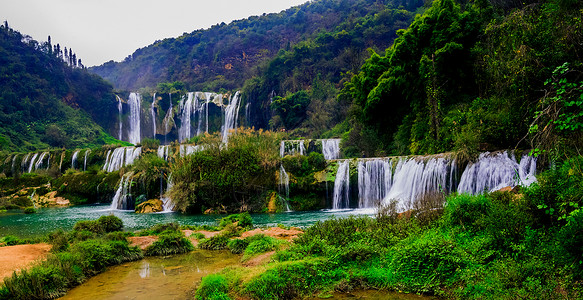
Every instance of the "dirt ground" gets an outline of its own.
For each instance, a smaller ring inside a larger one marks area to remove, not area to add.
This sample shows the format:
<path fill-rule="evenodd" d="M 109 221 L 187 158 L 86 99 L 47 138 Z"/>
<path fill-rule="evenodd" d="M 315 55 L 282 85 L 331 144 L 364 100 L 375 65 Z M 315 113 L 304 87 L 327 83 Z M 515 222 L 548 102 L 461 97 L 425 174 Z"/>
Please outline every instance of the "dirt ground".
<path fill-rule="evenodd" d="M 24 268 L 31 265 L 34 262 L 43 259 L 51 249 L 51 245 L 44 243 L 39 244 L 31 244 L 11 246 L 0 247 L 0 282 L 3 282 L 4 278 L 12 275 L 13 271 L 19 271 Z"/>

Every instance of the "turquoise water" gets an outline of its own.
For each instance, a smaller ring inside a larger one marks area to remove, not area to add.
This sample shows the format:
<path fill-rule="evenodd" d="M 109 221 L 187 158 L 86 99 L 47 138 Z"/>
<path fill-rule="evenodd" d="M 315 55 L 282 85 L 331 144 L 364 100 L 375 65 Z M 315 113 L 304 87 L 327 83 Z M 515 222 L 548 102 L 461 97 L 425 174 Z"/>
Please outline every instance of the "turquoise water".
<path fill-rule="evenodd" d="M 179 213 L 165 213 L 137 214 L 132 211 L 111 210 L 109 204 L 78 206 L 63 208 L 40 208 L 36 214 L 24 214 L 20 212 L 16 213 L 9 212 L 0 214 L 0 236 L 13 235 L 24 238 L 41 236 L 58 229 L 70 230 L 77 221 L 96 219 L 103 215 L 115 215 L 122 219 L 126 230 L 134 231 L 150 227 L 158 223 L 176 222 L 182 225 L 216 225 L 218 220 L 226 215 L 187 215 Z M 303 212 L 293 212 L 273 214 L 252 214 L 253 221 L 255 226 L 275 226 L 280 223 L 287 226 L 306 227 L 311 225 L 318 221 L 328 219 L 332 217 L 345 217 L 351 215 L 373 215 L 375 210 L 369 209 L 327 210 Z"/>

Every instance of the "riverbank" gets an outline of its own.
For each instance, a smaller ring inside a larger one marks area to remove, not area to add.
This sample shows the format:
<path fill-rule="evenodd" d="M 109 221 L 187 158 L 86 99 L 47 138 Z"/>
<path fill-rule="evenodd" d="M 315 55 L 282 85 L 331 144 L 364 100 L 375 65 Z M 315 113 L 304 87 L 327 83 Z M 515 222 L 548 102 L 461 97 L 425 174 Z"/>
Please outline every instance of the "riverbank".
<path fill-rule="evenodd" d="M 3 282 L 5 277 L 11 276 L 13 272 L 17 272 L 28 267 L 32 264 L 45 258 L 51 249 L 51 245 L 44 243 L 37 244 L 31 244 L 8 246 L 0 247 L 0 284 Z"/>

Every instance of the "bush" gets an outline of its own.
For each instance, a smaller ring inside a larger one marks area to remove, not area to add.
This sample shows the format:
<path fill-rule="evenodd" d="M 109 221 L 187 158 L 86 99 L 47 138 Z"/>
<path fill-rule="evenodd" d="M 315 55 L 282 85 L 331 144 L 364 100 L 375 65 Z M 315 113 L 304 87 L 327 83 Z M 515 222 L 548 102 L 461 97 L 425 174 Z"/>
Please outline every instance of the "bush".
<path fill-rule="evenodd" d="M 253 222 L 251 217 L 249 213 L 247 212 L 242 212 L 244 213 L 237 214 L 233 214 L 221 219 L 220 222 L 219 227 L 223 228 L 224 227 L 230 224 L 237 222 L 237 226 L 245 228 L 248 228 L 253 226 Z"/>
<path fill-rule="evenodd" d="M 227 244 L 229 240 L 229 237 L 222 235 L 219 234 L 212 237 L 208 239 L 205 239 L 201 240 L 198 247 L 201 249 L 210 250 L 222 250 L 227 248 Z"/>
<path fill-rule="evenodd" d="M 138 234 L 140 236 L 157 235 L 163 232 L 168 231 L 172 231 L 176 232 L 180 231 L 180 226 L 178 223 L 170 222 L 172 223 L 158 224 L 157 224 L 148 229 L 140 231 Z"/>
<path fill-rule="evenodd" d="M 477 231 L 481 230 L 485 227 L 484 220 L 484 216 L 489 214 L 491 210 L 491 203 L 485 195 L 472 196 L 463 193 L 462 195 L 450 196 L 447 200 L 444 212 L 444 221 L 446 225 L 452 227 L 461 226 L 464 230 Z"/>
<path fill-rule="evenodd" d="M 227 245 L 230 251 L 234 254 L 239 254 L 243 253 L 249 244 L 248 240 L 242 239 L 233 239 L 228 241 Z"/>
<path fill-rule="evenodd" d="M 185 253 L 194 250 L 192 243 L 187 239 L 181 231 L 177 231 L 167 230 L 159 235 L 159 239 L 151 245 L 145 249 L 145 256 L 163 255 L 167 255 Z"/>
<path fill-rule="evenodd" d="M 33 207 L 27 207 L 24 209 L 24 213 L 27 214 L 32 214 L 36 213 L 36 209 Z"/>
<path fill-rule="evenodd" d="M 201 283 L 196 292 L 195 299 L 200 300 L 228 300 L 232 299 L 228 296 L 228 288 L 227 279 L 223 275 L 217 274 L 212 274 L 207 276 L 203 277 Z"/>
<path fill-rule="evenodd" d="M 119 218 L 113 215 L 106 216 L 101 216 L 99 219 L 91 221 L 92 220 L 79 221 L 75 224 L 73 229 L 76 231 L 89 231 L 98 234 L 100 234 L 112 232 L 119 231 L 123 230 L 123 221 Z"/>
<path fill-rule="evenodd" d="M 65 251 L 70 247 L 67 233 L 60 229 L 56 230 L 56 231 L 49 233 L 48 238 L 49 236 L 49 242 L 52 246 L 51 251 L 54 252 L 58 252 Z"/>
<path fill-rule="evenodd" d="M 245 260 L 254 255 L 257 254 L 266 252 L 276 250 L 282 242 L 272 237 L 267 236 L 262 234 L 258 234 L 247 238 L 248 246 L 245 248 L 243 260 Z"/>
<path fill-rule="evenodd" d="M 2 243 L 6 245 L 7 246 L 11 246 L 16 245 L 25 244 L 26 242 L 22 240 L 15 236 L 9 235 L 7 235 L 0 239 L 0 243 Z"/>

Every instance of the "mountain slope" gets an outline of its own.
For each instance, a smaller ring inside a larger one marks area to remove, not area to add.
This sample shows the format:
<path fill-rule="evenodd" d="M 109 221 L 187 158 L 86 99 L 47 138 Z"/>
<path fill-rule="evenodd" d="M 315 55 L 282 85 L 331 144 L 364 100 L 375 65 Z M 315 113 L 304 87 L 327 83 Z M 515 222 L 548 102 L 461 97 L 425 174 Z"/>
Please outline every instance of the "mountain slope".
<path fill-rule="evenodd" d="M 422 0 L 389 0 L 377 1 L 353 0 L 318 0 L 274 14 L 256 16 L 226 24 L 219 24 L 205 30 L 198 30 L 177 38 L 167 39 L 137 50 L 123 61 L 118 63 L 112 61 L 89 69 L 113 83 L 118 89 L 135 90 L 142 87 L 153 87 L 162 82 L 184 81 L 190 90 L 214 90 L 240 88 L 246 80 L 257 74 L 257 67 L 273 58 L 281 50 L 288 50 L 298 42 L 315 37 L 318 33 L 332 31 L 342 23 L 350 22 L 366 16 L 372 16 L 388 7 L 414 10 L 422 4 Z M 370 38 L 362 42 L 362 47 L 376 47 L 377 43 Z M 374 37 L 374 32 L 370 32 L 370 36 Z"/>
<path fill-rule="evenodd" d="M 12 29 L 5 23 L 0 29 L 0 151 L 31 151 L 53 147 L 73 147 L 103 144 L 111 138 L 105 133 L 100 125 L 106 126 L 110 109 L 115 110 L 115 97 L 112 92 L 112 86 L 97 76 L 89 73 L 85 69 L 68 66 L 54 51 L 49 42 L 40 44 L 36 41 Z M 101 120 L 99 126 L 94 120 Z"/>

